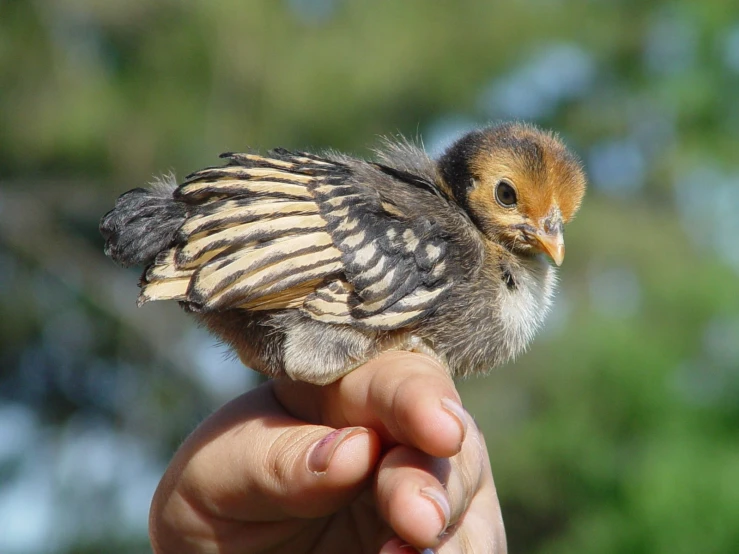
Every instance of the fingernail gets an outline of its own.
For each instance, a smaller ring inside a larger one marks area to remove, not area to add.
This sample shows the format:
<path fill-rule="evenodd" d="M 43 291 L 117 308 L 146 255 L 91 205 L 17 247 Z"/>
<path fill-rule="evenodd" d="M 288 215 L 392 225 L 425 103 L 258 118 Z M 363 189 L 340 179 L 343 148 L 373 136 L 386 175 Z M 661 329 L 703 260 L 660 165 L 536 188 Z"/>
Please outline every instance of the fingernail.
<path fill-rule="evenodd" d="M 426 487 L 420 490 L 421 495 L 425 497 L 433 503 L 439 514 L 442 523 L 442 527 L 438 534 L 440 535 L 449 525 L 451 515 L 449 502 L 444 494 L 432 487 Z"/>
<path fill-rule="evenodd" d="M 441 401 L 442 406 L 448 413 L 454 417 L 460 428 L 461 434 L 460 447 L 465 438 L 467 430 L 467 417 L 464 408 L 457 402 L 448 398 L 443 398 Z"/>
<path fill-rule="evenodd" d="M 367 429 L 360 427 L 351 427 L 335 430 L 316 443 L 308 457 L 307 462 L 307 466 L 310 471 L 317 474 L 321 474 L 326 472 L 330 464 L 332 458 L 337 449 L 345 442 L 349 439 L 359 435 L 368 433 Z"/>

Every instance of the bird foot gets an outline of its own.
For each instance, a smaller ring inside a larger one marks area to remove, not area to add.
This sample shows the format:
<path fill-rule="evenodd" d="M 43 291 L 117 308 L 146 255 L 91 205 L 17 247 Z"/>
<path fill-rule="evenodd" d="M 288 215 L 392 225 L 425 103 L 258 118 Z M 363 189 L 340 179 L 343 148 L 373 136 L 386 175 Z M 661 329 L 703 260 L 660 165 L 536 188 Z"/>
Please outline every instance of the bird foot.
<path fill-rule="evenodd" d="M 394 351 L 404 351 L 422 354 L 432 358 L 450 373 L 445 357 L 436 352 L 431 345 L 421 338 L 410 334 L 391 336 L 384 340 L 373 353 L 360 359 L 356 359 L 343 367 L 328 371 L 323 370 L 319 373 L 312 371 L 286 371 L 287 375 L 294 380 L 303 381 L 318 385 L 327 385 L 336 381 L 385 352 Z M 314 363 L 307 366 L 314 370 Z"/>
<path fill-rule="evenodd" d="M 420 337 L 410 334 L 409 335 L 392 337 L 383 344 L 379 352 L 390 351 L 405 351 L 422 354 L 431 358 L 437 362 L 451 374 L 447 362 L 444 356 L 436 352 L 432 346 L 426 341 Z"/>

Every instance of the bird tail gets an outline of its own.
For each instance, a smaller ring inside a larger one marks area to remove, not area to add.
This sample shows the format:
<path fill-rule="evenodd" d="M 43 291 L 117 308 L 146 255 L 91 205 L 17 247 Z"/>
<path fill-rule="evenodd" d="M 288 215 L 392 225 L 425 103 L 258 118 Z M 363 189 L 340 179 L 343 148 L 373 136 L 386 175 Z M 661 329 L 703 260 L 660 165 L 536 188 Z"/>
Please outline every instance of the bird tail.
<path fill-rule="evenodd" d="M 101 219 L 99 229 L 105 241 L 105 254 L 113 259 L 118 264 L 125 267 L 151 264 L 159 253 L 170 246 L 178 229 L 184 222 L 187 216 L 186 205 L 174 199 L 172 194 L 177 186 L 173 175 L 168 175 L 155 182 L 150 189 L 137 188 L 125 193 L 118 198 L 114 208 Z"/>

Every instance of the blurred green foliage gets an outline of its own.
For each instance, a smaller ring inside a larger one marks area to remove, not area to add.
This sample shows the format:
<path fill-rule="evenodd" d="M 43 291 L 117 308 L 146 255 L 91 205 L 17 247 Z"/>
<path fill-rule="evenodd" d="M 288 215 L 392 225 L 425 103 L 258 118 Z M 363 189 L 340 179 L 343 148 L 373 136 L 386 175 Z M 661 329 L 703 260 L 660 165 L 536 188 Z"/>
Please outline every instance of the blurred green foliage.
<path fill-rule="evenodd" d="M 593 183 L 581 213 L 567 231 L 568 257 L 562 272 L 562 289 L 548 326 L 528 355 L 488 377 L 459 383 L 464 399 L 486 434 L 512 552 L 739 553 L 739 112 L 739 6 L 734 0 L 670 1 L 383 2 L 326 0 L 254 1 L 175 1 L 4 0 L 0 2 L 0 440 L 0 548 L 4 552 L 146 552 L 146 504 L 166 461 L 188 430 L 239 386 L 248 387 L 247 372 L 222 358 L 173 306 L 150 306 L 135 312 L 135 274 L 114 269 L 103 257 L 95 223 L 118 194 L 172 168 L 179 175 L 216 162 L 218 152 L 279 146 L 309 149 L 334 148 L 368 156 L 378 134 L 420 135 L 435 152 L 459 130 L 499 118 L 526 118 L 559 131 L 582 156 Z"/>

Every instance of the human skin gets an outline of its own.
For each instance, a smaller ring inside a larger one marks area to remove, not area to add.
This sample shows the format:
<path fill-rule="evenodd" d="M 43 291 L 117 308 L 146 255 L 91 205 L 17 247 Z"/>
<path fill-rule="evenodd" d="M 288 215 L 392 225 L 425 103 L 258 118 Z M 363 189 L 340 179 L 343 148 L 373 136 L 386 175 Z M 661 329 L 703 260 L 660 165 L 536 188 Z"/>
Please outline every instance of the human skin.
<path fill-rule="evenodd" d="M 484 439 L 471 417 L 463 409 L 454 384 L 443 367 L 431 358 L 405 352 L 387 353 L 362 366 L 335 383 L 324 387 L 286 380 L 273 380 L 235 399 L 204 421 L 177 451 L 155 493 L 150 514 L 150 535 L 155 554 L 197 554 L 405 553 L 428 548 L 441 554 L 506 553 L 505 533 Z"/>

